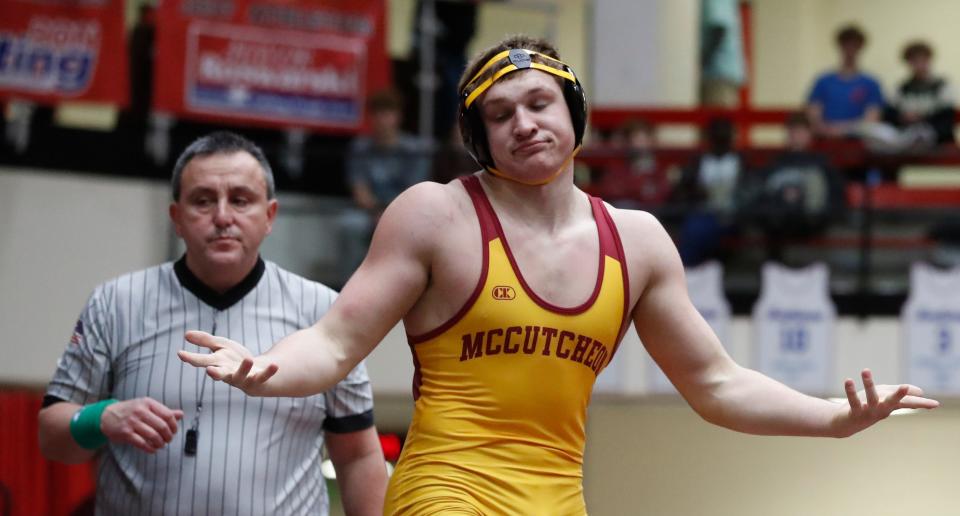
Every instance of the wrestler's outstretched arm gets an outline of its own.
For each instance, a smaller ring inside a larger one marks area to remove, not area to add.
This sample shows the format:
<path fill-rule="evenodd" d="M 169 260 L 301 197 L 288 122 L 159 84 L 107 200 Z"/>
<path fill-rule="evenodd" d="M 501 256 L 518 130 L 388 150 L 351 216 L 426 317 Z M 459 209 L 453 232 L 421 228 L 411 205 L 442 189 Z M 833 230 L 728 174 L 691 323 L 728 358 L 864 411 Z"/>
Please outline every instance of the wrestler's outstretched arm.
<path fill-rule="evenodd" d="M 683 266 L 672 241 L 659 223 L 649 214 L 617 210 L 618 226 L 624 242 L 632 278 L 636 272 L 643 283 L 640 297 L 633 312 L 633 319 L 641 340 L 651 355 L 695 411 L 708 421 L 734 430 L 753 434 L 845 437 L 864 429 L 885 418 L 894 410 L 900 408 L 936 408 L 939 402 L 923 397 L 922 389 L 911 385 L 874 385 L 871 372 L 865 369 L 861 374 L 864 390 L 858 393 L 853 380 L 847 379 L 844 385 L 848 403 L 840 404 L 802 394 L 756 371 L 740 366 L 731 359 L 712 330 L 693 305 L 688 296 Z"/>
<path fill-rule="evenodd" d="M 191 343 L 210 349 L 213 353 L 194 353 L 181 350 L 177 353 L 182 360 L 197 367 L 205 367 L 209 376 L 237 387 L 253 396 L 306 396 L 326 391 L 347 375 L 384 337 L 414 305 L 427 286 L 434 249 L 453 201 L 444 186 L 434 183 L 420 183 L 403 193 L 386 209 L 376 229 L 366 258 L 344 288 L 331 308 L 316 324 L 285 337 L 264 354 L 255 357 L 239 343 L 197 331 L 187 332 L 186 339 Z"/>

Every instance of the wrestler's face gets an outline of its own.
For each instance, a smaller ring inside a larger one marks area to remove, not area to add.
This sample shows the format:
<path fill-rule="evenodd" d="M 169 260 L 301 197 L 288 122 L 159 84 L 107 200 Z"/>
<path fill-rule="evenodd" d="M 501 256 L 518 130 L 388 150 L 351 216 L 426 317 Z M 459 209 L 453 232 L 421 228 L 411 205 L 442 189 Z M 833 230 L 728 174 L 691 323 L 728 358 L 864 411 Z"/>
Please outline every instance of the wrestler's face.
<path fill-rule="evenodd" d="M 260 244 L 271 231 L 277 208 L 276 199 L 268 200 L 266 180 L 259 162 L 250 154 L 244 151 L 195 157 L 187 164 L 182 173 L 180 199 L 170 205 L 170 215 L 178 235 L 184 240 L 187 251 L 187 261 L 194 273 L 215 267 L 252 269 L 256 261 Z"/>
<path fill-rule="evenodd" d="M 485 125 L 491 154 L 497 169 L 502 173 L 525 183 L 536 184 L 544 182 L 554 177 L 562 166 L 572 167 L 572 162 L 567 162 L 574 148 L 575 137 L 569 110 L 557 79 L 552 75 L 536 70 L 526 70 L 511 73 L 490 87 L 481 100 L 480 113 Z"/>

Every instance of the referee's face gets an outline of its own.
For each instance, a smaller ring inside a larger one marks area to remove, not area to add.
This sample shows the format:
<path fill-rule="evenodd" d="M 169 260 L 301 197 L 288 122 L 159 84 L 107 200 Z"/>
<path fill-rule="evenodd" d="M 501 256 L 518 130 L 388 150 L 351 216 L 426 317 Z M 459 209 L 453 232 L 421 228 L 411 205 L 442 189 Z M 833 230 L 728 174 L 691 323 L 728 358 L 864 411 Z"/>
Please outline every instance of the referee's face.
<path fill-rule="evenodd" d="M 277 208 L 277 200 L 268 200 L 266 183 L 262 169 L 256 159 L 247 152 L 238 152 L 195 157 L 187 165 L 182 174 L 180 199 L 171 205 L 170 212 L 177 234 L 184 240 L 187 251 L 187 264 L 193 273 L 212 287 L 231 288 L 224 281 L 240 281 L 255 265 L 260 244 L 271 230 Z"/>

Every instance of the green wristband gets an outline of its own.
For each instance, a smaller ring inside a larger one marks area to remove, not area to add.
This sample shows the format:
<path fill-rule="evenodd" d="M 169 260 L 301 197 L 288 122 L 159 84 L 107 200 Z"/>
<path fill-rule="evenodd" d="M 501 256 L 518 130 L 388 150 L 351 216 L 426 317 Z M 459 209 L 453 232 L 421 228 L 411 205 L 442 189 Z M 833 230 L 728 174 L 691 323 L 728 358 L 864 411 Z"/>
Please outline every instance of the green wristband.
<path fill-rule="evenodd" d="M 107 440 L 106 436 L 102 432 L 100 427 L 101 417 L 103 412 L 107 406 L 117 402 L 115 399 L 107 399 L 99 402 L 87 405 L 78 410 L 71 419 L 70 426 L 70 433 L 79 446 L 85 449 L 91 450 L 96 449 L 106 444 Z"/>

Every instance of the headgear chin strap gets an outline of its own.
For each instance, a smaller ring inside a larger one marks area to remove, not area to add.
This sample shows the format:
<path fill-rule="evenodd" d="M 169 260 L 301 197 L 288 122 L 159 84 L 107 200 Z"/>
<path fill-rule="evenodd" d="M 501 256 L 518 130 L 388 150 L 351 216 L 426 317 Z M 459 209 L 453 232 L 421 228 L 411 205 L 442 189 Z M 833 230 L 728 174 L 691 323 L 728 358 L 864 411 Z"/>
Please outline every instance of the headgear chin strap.
<path fill-rule="evenodd" d="M 508 175 L 500 171 L 494 167 L 485 167 L 486 170 L 498 177 L 526 185 L 531 186 L 540 186 L 548 183 L 552 181 L 561 174 L 579 152 L 582 146 L 578 145 L 569 156 L 568 156 L 557 170 L 545 179 L 537 181 L 529 181 Z"/>
<path fill-rule="evenodd" d="M 487 170 L 497 176 L 530 185 L 540 185 L 551 181 L 563 171 L 580 149 L 586 125 L 587 106 L 583 89 L 572 69 L 565 63 L 542 53 L 526 49 L 509 49 L 495 55 L 487 61 L 463 88 L 460 93 L 459 126 L 465 146 L 473 158 Z M 563 78 L 563 95 L 569 109 L 575 136 L 574 150 L 559 169 L 545 181 L 533 182 L 526 182 L 505 174 L 497 170 L 491 154 L 484 124 L 476 100 L 498 80 L 509 73 L 524 69 L 536 69 Z"/>

